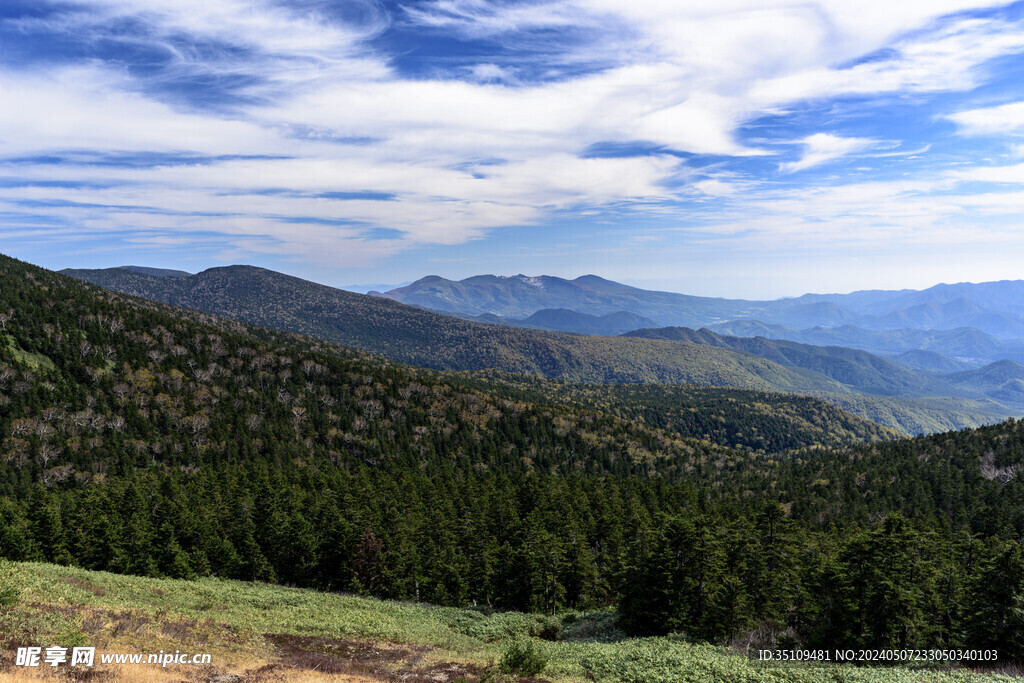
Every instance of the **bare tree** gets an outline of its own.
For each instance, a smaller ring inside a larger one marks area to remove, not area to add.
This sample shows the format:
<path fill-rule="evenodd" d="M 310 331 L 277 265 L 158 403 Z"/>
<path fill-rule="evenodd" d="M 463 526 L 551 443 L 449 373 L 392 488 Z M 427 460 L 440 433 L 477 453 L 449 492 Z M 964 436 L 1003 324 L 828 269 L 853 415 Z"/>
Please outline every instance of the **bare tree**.
<path fill-rule="evenodd" d="M 39 463 L 44 467 L 52 460 L 60 456 L 61 452 L 58 448 L 48 443 L 43 443 L 38 449 L 36 457 Z"/>
<path fill-rule="evenodd" d="M 59 466 L 43 471 L 41 476 L 43 484 L 48 487 L 58 483 L 62 483 L 72 476 L 73 472 L 73 467 L 69 464 Z"/>

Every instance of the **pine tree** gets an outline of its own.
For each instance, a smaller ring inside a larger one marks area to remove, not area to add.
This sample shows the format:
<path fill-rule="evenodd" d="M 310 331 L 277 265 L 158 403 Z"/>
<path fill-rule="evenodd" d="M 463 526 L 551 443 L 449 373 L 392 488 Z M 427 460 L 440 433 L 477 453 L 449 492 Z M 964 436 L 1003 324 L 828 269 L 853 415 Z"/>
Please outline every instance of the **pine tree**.
<path fill-rule="evenodd" d="M 969 599 L 965 621 L 967 642 L 972 647 L 997 649 L 1001 658 L 1024 660 L 1024 550 L 1016 540 L 995 541 L 969 584 Z"/>

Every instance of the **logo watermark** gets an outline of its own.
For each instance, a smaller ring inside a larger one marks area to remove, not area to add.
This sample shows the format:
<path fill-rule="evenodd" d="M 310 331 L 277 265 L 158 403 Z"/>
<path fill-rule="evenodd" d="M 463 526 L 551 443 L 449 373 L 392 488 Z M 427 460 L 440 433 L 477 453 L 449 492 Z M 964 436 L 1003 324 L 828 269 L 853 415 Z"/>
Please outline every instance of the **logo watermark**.
<path fill-rule="evenodd" d="M 21 667 L 40 667 L 44 666 L 57 667 L 64 665 L 71 667 L 92 667 L 96 664 L 97 656 L 96 647 L 71 647 L 52 646 L 46 647 L 19 647 L 16 654 L 15 665 Z M 211 663 L 211 655 L 207 653 L 190 653 L 178 651 L 166 652 L 162 650 L 158 653 L 98 653 L 99 664 L 138 664 L 159 665 L 163 668 L 169 665 L 203 665 Z"/>

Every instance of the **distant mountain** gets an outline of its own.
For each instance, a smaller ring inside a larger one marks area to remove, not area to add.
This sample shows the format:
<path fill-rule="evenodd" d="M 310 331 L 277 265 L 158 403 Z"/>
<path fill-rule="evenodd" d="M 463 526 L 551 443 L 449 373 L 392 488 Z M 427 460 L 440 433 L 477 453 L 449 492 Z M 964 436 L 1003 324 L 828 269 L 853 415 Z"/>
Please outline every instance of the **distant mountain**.
<path fill-rule="evenodd" d="M 931 330 L 967 327 L 983 329 L 1000 338 L 1024 338 L 1024 321 L 1017 314 L 1001 313 L 984 308 L 976 303 L 962 297 L 946 302 L 930 302 L 896 310 L 882 316 L 868 316 L 857 319 L 862 326 L 870 328 L 887 330 L 891 329 L 912 328 Z"/>
<path fill-rule="evenodd" d="M 543 309 L 524 319 L 516 322 L 517 326 L 554 331 L 572 332 L 590 335 L 615 336 L 627 332 L 656 325 L 651 319 L 624 311 L 620 311 L 602 316 L 595 316 L 566 309 Z"/>
<path fill-rule="evenodd" d="M 186 271 L 145 267 L 141 266 L 120 266 L 121 269 L 143 274 L 161 277 L 186 277 L 193 274 Z"/>
<path fill-rule="evenodd" d="M 853 391 L 819 374 L 797 372 L 753 356 L 722 348 L 618 337 L 589 337 L 479 323 L 439 314 L 385 299 L 347 292 L 249 265 L 210 269 L 186 278 L 160 278 L 120 269 L 91 271 L 69 270 L 64 273 L 116 291 L 286 331 L 306 334 L 422 367 L 447 370 L 495 369 L 575 381 L 606 382 L 664 382 L 731 386 L 780 391 L 815 391 L 843 393 Z"/>
<path fill-rule="evenodd" d="M 991 398 L 1002 402 L 1020 404 L 1024 403 L 1024 365 L 1011 360 L 1002 360 L 980 368 L 947 375 L 946 379 L 955 385 L 977 391 L 982 391 Z"/>
<path fill-rule="evenodd" d="M 946 374 L 973 369 L 974 366 L 966 362 L 954 360 L 933 351 L 914 349 L 893 357 L 893 361 L 914 369 L 937 373 Z"/>
<path fill-rule="evenodd" d="M 1024 280 L 1005 280 L 992 282 L 976 283 L 939 284 L 917 292 L 905 292 L 892 298 L 881 306 L 875 306 L 875 312 L 880 313 L 931 303 L 943 304 L 961 300 L 973 303 L 981 308 L 1018 314 L 1024 313 Z"/>
<path fill-rule="evenodd" d="M 876 353 L 894 354 L 917 348 L 926 348 L 957 358 L 973 358 L 981 362 L 1016 356 L 998 355 L 1019 349 L 1024 358 L 1024 280 L 974 284 L 940 285 L 924 290 L 864 291 L 847 294 L 808 294 L 800 297 L 770 301 L 731 300 L 638 289 L 590 275 L 570 280 L 548 276 L 503 276 L 480 275 L 457 282 L 431 275 L 404 287 L 385 292 L 382 296 L 428 309 L 464 316 L 496 316 L 503 320 L 523 319 L 543 309 L 565 309 L 597 317 L 622 310 L 653 320 L 657 326 L 708 327 L 724 334 L 766 336 L 816 344 L 829 343 L 860 348 Z M 979 342 L 990 346 L 987 351 L 915 345 L 903 339 L 908 329 L 923 332 L 949 331 L 969 327 L 985 338 Z M 827 341 L 788 331 L 816 329 L 874 332 L 857 344 L 842 338 Z M 735 327 L 742 321 L 750 328 L 750 320 L 773 330 L 769 333 Z"/>
<path fill-rule="evenodd" d="M 901 366 L 883 358 L 860 350 L 831 346 L 815 346 L 783 340 L 772 340 L 761 337 L 735 337 L 720 335 L 706 329 L 696 330 L 678 327 L 635 330 L 624 336 L 654 339 L 673 339 L 743 351 L 772 361 L 786 367 L 799 368 L 820 373 L 862 393 L 890 396 L 923 396 L 956 395 L 956 391 L 946 382 Z M 975 397 L 984 395 L 979 391 Z"/>
<path fill-rule="evenodd" d="M 381 292 L 405 286 L 412 283 L 407 281 L 396 284 L 385 284 L 381 283 L 365 284 L 361 284 L 341 285 L 339 289 L 363 294 L 370 293 L 378 294 Z"/>
<path fill-rule="evenodd" d="M 751 319 L 738 319 L 731 321 L 709 325 L 704 328 L 728 336 L 753 337 L 758 336 L 773 339 L 787 339 L 793 341 L 803 341 L 802 335 L 806 333 L 779 323 L 768 323 Z"/>
<path fill-rule="evenodd" d="M 570 280 L 549 276 L 534 277 L 519 275 L 508 277 L 489 275 L 481 275 L 458 281 L 447 280 L 438 276 L 428 276 L 404 287 L 385 292 L 382 296 L 404 303 L 442 312 L 475 315 L 491 314 L 505 318 L 524 319 L 543 309 L 566 309 L 593 316 L 601 316 L 624 311 L 651 319 L 658 325 L 705 324 L 759 312 L 763 307 L 749 308 L 753 302 L 703 297 L 639 289 L 591 275 L 586 275 Z"/>
<path fill-rule="evenodd" d="M 542 309 L 524 319 L 504 317 L 493 314 L 472 315 L 463 313 L 453 312 L 443 314 L 475 322 L 514 327 L 580 334 L 592 336 L 617 336 L 630 331 L 658 326 L 656 322 L 648 318 L 624 311 L 620 311 L 599 316 L 582 313 L 568 309 Z M 380 293 L 369 293 L 374 296 Z"/>
<path fill-rule="evenodd" d="M 977 283 L 939 284 L 923 290 L 863 290 L 845 294 L 807 294 L 786 300 L 798 305 L 824 301 L 829 301 L 862 315 L 884 315 L 898 310 L 931 303 L 948 303 L 961 298 L 984 308 L 1024 314 L 1024 307 L 1016 302 L 1024 301 L 1024 280 L 1004 281 Z"/>
<path fill-rule="evenodd" d="M 727 348 L 753 354 L 787 367 L 809 370 L 826 376 L 860 393 L 884 396 L 905 396 L 928 397 L 943 396 L 989 400 L 1024 410 L 1024 365 L 1010 360 L 1001 360 L 977 369 L 964 370 L 955 366 L 955 362 L 938 355 L 929 359 L 933 365 L 953 365 L 955 372 L 918 371 L 904 363 L 899 363 L 859 350 L 833 346 L 816 346 L 781 340 L 724 336 L 706 329 L 694 330 L 687 328 L 670 327 L 632 331 L 623 336 L 656 339 L 672 339 Z"/>
<path fill-rule="evenodd" d="M 784 307 L 780 307 L 773 313 L 772 321 L 777 324 L 793 327 L 803 327 L 819 325 L 829 327 L 848 323 L 859 318 L 857 314 L 837 304 L 827 301 Z"/>
<path fill-rule="evenodd" d="M 790 360 L 788 366 L 724 345 L 626 337 L 588 337 L 474 322 L 434 313 L 386 299 L 346 292 L 260 268 L 233 266 L 211 269 L 187 278 L 159 278 L 121 269 L 64 272 L 109 289 L 286 331 L 310 335 L 413 365 L 443 370 L 497 370 L 579 382 L 654 382 L 709 385 L 808 394 L 850 406 L 858 414 L 904 432 L 915 433 L 982 424 L 1013 413 L 1003 405 L 976 401 L 965 391 L 956 387 L 958 397 L 935 403 L 931 392 L 911 402 L 894 396 L 902 389 L 913 393 L 930 392 L 934 378 L 896 373 L 886 382 L 849 373 L 857 387 Z M 863 390 L 879 393 L 868 400 L 857 398 Z M 959 401 L 952 412 L 947 400 Z M 840 374 L 823 363 L 821 369 Z"/>
<path fill-rule="evenodd" d="M 887 291 L 881 290 L 855 292 L 848 294 L 808 294 L 789 301 L 796 303 L 807 304 L 827 301 L 859 315 L 857 319 L 849 321 L 859 326 L 874 329 L 895 329 L 907 327 L 940 330 L 962 327 L 975 327 L 991 335 L 1005 339 L 1024 337 L 1024 280 L 977 283 L 940 284 L 920 291 L 912 290 Z M 815 324 L 822 325 L 828 324 L 823 321 Z"/>
<path fill-rule="evenodd" d="M 955 361 L 977 366 L 1000 359 L 1024 360 L 1024 340 L 1000 340 L 976 328 L 963 327 L 946 330 L 927 330 L 908 328 L 889 330 L 872 330 L 852 325 L 833 327 L 816 327 L 799 330 L 776 324 L 770 324 L 755 320 L 739 320 L 707 326 L 719 334 L 737 336 L 761 336 L 774 339 L 782 339 L 816 345 L 831 345 L 862 349 L 872 353 L 891 356 L 915 350 L 933 351 Z"/>

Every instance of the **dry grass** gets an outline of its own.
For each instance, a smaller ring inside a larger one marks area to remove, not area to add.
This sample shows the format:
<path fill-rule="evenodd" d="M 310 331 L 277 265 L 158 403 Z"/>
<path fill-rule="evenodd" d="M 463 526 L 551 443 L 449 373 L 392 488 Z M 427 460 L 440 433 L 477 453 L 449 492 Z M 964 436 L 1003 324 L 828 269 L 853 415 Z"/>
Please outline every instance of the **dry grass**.
<path fill-rule="evenodd" d="M 426 646 L 321 636 L 302 636 L 284 633 L 254 634 L 234 626 L 190 618 L 172 617 L 162 610 L 147 615 L 136 609 L 122 611 L 81 605 L 32 603 L 18 610 L 0 609 L 0 624 L 6 621 L 9 629 L 0 632 L 0 681 L 58 681 L 150 683 L 247 683 L 340 681 L 350 683 L 401 681 L 409 683 L 450 683 L 458 680 L 477 681 L 483 673 L 483 667 L 470 663 L 447 661 L 451 654 Z M 83 668 L 40 666 L 36 668 L 15 667 L 14 654 L 19 646 L 68 645 L 67 636 L 55 635 L 53 625 L 65 622 L 80 624 L 79 633 L 97 650 L 95 667 Z M 192 653 L 211 653 L 214 665 L 200 666 L 140 664 L 105 665 L 99 663 L 100 653 L 150 653 L 177 649 Z M 10 627 L 14 622 L 23 625 L 18 635 Z M 69 584 L 82 588 L 78 581 Z"/>
<path fill-rule="evenodd" d="M 381 683 L 382 678 L 346 673 L 325 673 L 307 670 L 293 670 L 276 663 L 252 661 L 245 667 L 232 672 L 207 668 L 200 670 L 196 668 L 174 667 L 161 668 L 140 666 L 104 667 L 98 666 L 87 670 L 85 675 L 69 675 L 66 669 L 55 672 L 43 669 L 27 669 L 7 670 L 0 672 L 0 679 L 5 683 L 32 683 L 61 681 L 145 683 L 320 683 L 331 681 L 346 683 Z"/>

